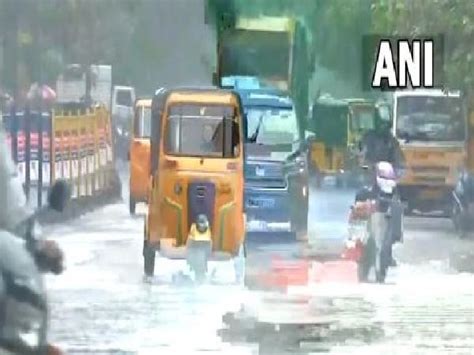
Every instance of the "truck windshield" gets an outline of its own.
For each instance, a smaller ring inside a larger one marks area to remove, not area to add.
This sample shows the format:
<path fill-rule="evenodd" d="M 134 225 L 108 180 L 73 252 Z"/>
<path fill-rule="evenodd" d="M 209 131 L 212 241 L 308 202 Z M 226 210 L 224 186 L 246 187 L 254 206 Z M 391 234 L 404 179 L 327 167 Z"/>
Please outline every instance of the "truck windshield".
<path fill-rule="evenodd" d="M 441 96 L 437 97 L 429 96 L 409 96 L 405 97 L 399 97 L 397 101 L 396 118 L 396 133 L 397 137 L 408 140 L 431 141 L 463 141 L 466 135 L 461 100 L 459 97 L 455 97 Z"/>
<path fill-rule="evenodd" d="M 198 157 L 232 158 L 238 156 L 239 130 L 238 125 L 235 121 L 235 107 L 222 105 L 175 104 L 169 108 L 165 141 L 166 154 L 172 155 Z"/>
<path fill-rule="evenodd" d="M 296 115 L 294 110 L 289 108 L 280 108 L 251 107 L 247 108 L 248 132 L 248 138 L 252 137 L 260 123 L 260 127 L 256 139 L 256 143 L 266 145 L 287 144 L 291 144 L 298 140 L 299 136 L 298 125 Z"/>
<path fill-rule="evenodd" d="M 135 136 L 138 138 L 148 138 L 150 137 L 151 125 L 151 108 L 149 107 L 140 107 L 137 111 L 137 116 L 135 121 L 134 132 Z"/>

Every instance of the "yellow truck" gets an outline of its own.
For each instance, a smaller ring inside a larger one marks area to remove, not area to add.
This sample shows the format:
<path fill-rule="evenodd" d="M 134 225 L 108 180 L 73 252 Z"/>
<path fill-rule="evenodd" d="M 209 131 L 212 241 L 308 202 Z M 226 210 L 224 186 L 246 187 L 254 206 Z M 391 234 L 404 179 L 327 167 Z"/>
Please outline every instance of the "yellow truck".
<path fill-rule="evenodd" d="M 447 92 L 437 89 L 400 90 L 393 94 L 393 133 L 400 143 L 406 162 L 406 168 L 399 184 L 399 189 L 402 200 L 406 203 L 408 215 L 416 210 L 422 212 L 441 212 L 446 216 L 450 216 L 452 209 L 452 191 L 466 160 L 467 121 L 462 102 L 460 92 Z"/>

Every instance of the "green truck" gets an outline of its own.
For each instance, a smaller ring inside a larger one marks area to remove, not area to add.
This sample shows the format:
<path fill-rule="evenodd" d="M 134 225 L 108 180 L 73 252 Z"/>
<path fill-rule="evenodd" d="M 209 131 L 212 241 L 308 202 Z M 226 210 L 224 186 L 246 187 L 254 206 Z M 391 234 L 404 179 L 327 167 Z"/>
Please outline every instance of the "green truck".
<path fill-rule="evenodd" d="M 308 115 L 309 101 L 309 80 L 314 70 L 314 54 L 309 51 L 308 32 L 304 24 L 298 17 L 284 16 L 269 16 L 259 13 L 241 15 L 234 1 L 206 0 L 206 22 L 212 25 L 216 32 L 217 48 L 216 68 L 213 80 L 214 84 L 220 86 L 222 77 L 239 76 L 250 76 L 257 77 L 264 85 L 278 88 L 289 93 L 295 103 L 296 114 L 301 124 L 303 134 Z"/>

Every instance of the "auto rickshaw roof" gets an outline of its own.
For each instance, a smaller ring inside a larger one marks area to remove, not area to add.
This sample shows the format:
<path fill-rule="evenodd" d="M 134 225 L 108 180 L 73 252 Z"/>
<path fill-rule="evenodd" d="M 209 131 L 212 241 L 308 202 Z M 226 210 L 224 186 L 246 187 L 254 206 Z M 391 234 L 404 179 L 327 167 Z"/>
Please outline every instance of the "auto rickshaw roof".
<path fill-rule="evenodd" d="M 210 95 L 218 95 L 222 98 L 221 94 L 235 95 L 241 106 L 241 99 L 239 94 L 235 90 L 229 89 L 225 89 L 214 86 L 179 86 L 177 87 L 165 88 L 161 88 L 156 91 L 154 96 L 152 100 L 152 110 L 156 109 L 161 110 L 164 106 L 164 104 L 170 96 L 174 94 L 183 95 L 197 95 L 201 94 Z"/>
<path fill-rule="evenodd" d="M 214 93 L 228 93 L 239 94 L 235 90 L 229 89 L 220 88 L 215 86 L 180 86 L 176 87 L 166 88 L 161 88 L 156 91 L 154 97 L 160 96 L 161 95 L 168 96 L 173 93 L 201 93 L 207 92 Z"/>

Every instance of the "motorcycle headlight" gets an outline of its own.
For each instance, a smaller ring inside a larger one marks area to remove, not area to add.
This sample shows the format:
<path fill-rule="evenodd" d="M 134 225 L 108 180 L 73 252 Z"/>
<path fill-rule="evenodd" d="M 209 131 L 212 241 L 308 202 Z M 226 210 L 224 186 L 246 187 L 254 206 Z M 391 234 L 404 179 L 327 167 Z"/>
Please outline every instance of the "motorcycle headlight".
<path fill-rule="evenodd" d="M 381 191 L 387 194 L 392 194 L 395 187 L 396 184 L 394 180 L 385 179 L 381 178 L 377 178 L 377 182 L 379 187 L 380 187 Z"/>

